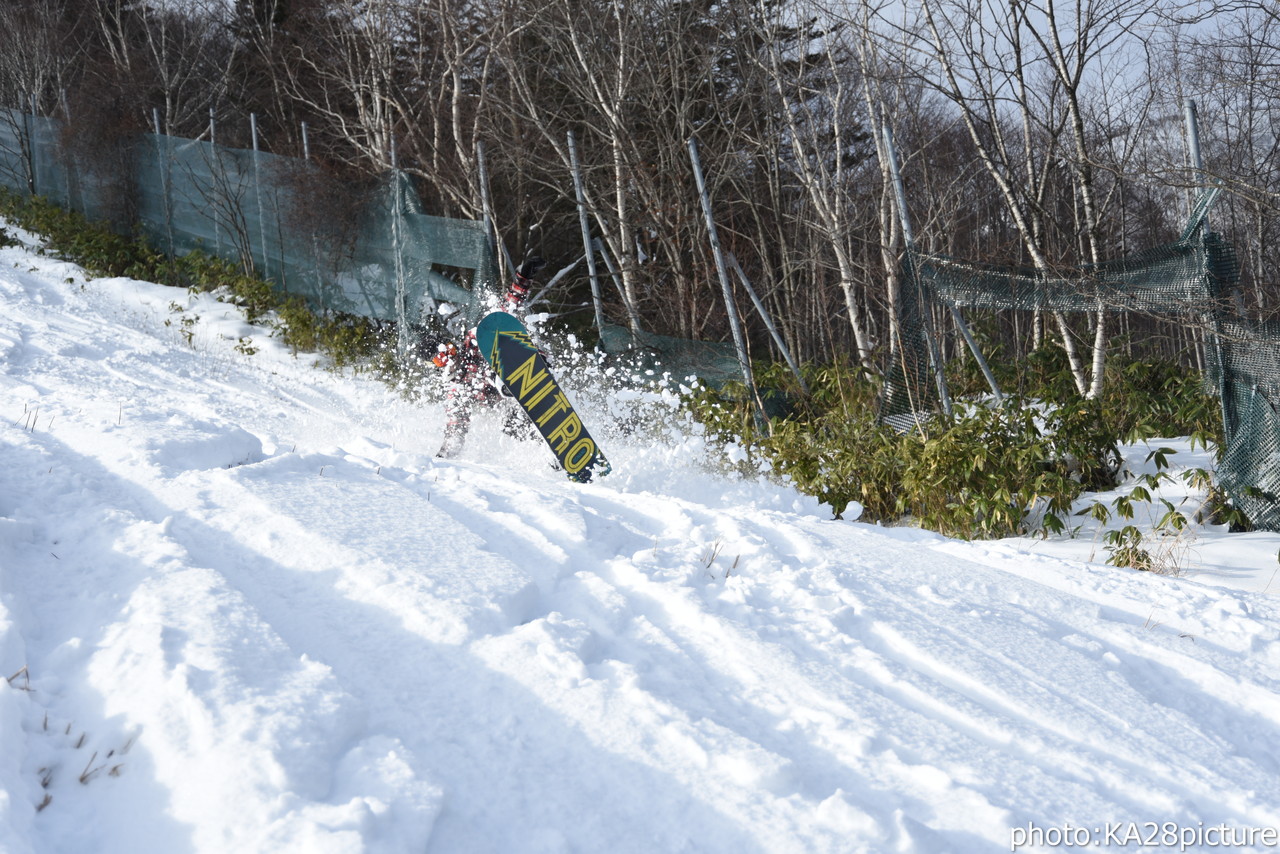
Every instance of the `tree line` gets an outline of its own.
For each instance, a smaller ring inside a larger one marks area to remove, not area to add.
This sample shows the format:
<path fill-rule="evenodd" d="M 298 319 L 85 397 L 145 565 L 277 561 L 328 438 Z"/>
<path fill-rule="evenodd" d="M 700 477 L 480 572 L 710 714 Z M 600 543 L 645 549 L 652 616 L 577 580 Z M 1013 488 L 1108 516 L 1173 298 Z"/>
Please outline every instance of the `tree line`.
<path fill-rule="evenodd" d="M 164 133 L 247 147 L 251 112 L 267 151 L 309 156 L 328 173 L 355 186 L 394 165 L 412 174 L 430 213 L 479 219 L 484 204 L 477 155 L 483 145 L 497 233 L 516 255 L 531 250 L 565 267 L 583 254 L 567 134 L 576 138 L 590 223 L 615 271 L 602 291 L 611 321 L 684 338 L 727 340 L 728 323 L 688 158 L 687 140 L 697 138 L 723 247 L 738 260 L 797 358 L 881 369 L 892 347 L 904 240 L 880 129 L 894 129 L 916 244 L 922 249 L 985 262 L 1022 265 L 1046 273 L 1117 257 L 1177 237 L 1197 187 L 1220 180 L 1228 192 L 1211 214 L 1211 225 L 1238 249 L 1244 273 L 1237 309 L 1253 320 L 1271 317 L 1280 262 L 1280 11 L 1271 3 L 1134 0 L 640 0 L 0 0 L 0 104 L 69 117 L 67 144 L 83 155 L 112 156 L 158 117 Z M 1081 394 L 1097 394 L 1105 352 L 1124 347 L 1188 360 L 1202 359 L 1203 332 L 1193 323 L 1107 312 L 1074 315 L 1009 311 L 970 318 L 986 345 L 1013 360 L 1048 341 L 1064 346 Z M 557 298 L 571 323 L 589 324 L 581 266 L 564 279 Z M 1190 169 L 1183 105 L 1190 98 L 1198 105 L 1205 174 Z M 753 357 L 774 358 L 772 340 L 744 297 L 739 301 Z M 962 352 L 948 314 L 935 316 L 947 354 Z"/>

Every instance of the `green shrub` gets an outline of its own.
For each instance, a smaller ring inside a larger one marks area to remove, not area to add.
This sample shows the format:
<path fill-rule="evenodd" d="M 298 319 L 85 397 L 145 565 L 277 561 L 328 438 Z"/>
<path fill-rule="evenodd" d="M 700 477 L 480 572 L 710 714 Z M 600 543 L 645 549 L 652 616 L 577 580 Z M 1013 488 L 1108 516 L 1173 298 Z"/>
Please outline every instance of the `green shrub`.
<path fill-rule="evenodd" d="M 367 318 L 337 313 L 332 313 L 323 317 L 317 333 L 319 347 L 330 356 L 335 367 L 345 367 L 364 363 L 378 349 L 378 335 L 376 329 Z"/>
<path fill-rule="evenodd" d="M 151 255 L 145 244 L 116 234 L 104 225 L 90 222 L 80 214 L 64 210 L 42 197 L 25 197 L 0 187 L 0 212 L 27 230 L 44 235 L 55 257 L 77 263 L 93 276 L 121 276 Z"/>
<path fill-rule="evenodd" d="M 1217 405 L 1194 372 L 1162 362 L 1112 360 L 1105 393 L 1094 401 L 1078 397 L 1064 358 L 1047 349 L 1027 359 L 1021 394 L 1009 396 L 1001 407 L 959 402 L 955 412 L 902 435 L 876 422 L 880 383 L 847 366 L 805 367 L 810 395 L 800 395 L 795 379 L 783 367 L 767 365 L 756 374 L 762 384 L 773 383 L 789 400 L 787 411 L 761 430 L 739 384 L 719 390 L 701 389 L 686 401 L 711 432 L 740 443 L 769 460 L 774 470 L 841 513 L 851 501 L 861 502 L 867 521 L 910 522 L 952 536 L 976 539 L 1062 531 L 1073 501 L 1085 491 L 1113 488 L 1122 466 L 1118 443 L 1160 435 L 1197 435 L 1212 442 L 1217 434 Z M 981 396 L 987 388 L 972 381 L 970 391 Z"/>

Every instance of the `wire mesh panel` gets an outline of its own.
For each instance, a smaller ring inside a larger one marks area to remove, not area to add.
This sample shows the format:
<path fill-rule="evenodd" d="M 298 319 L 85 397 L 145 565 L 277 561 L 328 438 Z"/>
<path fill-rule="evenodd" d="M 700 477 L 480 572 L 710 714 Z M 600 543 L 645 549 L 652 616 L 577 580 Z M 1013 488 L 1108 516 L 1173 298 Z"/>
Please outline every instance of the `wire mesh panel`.
<path fill-rule="evenodd" d="M 1055 276 L 1027 267 L 1002 267 L 914 251 L 908 252 L 903 262 L 903 284 L 898 302 L 900 338 L 887 374 L 881 417 L 895 417 L 928 410 L 937 397 L 929 379 L 932 371 L 926 312 L 933 300 L 958 308 L 1002 309 L 1073 312 L 1122 311 L 1187 318 L 1212 324 L 1228 312 L 1224 297 L 1239 283 L 1239 262 L 1230 244 L 1201 228 L 1207 201 L 1216 196 L 1216 191 L 1203 197 L 1181 239 L 1112 261 L 1069 269 Z"/>
<path fill-rule="evenodd" d="M 639 331 L 606 323 L 601 332 L 601 348 L 610 355 L 631 357 L 640 367 L 668 372 L 679 381 L 693 375 L 712 387 L 719 388 L 729 381 L 741 381 L 742 373 L 733 344 L 689 340 Z"/>
<path fill-rule="evenodd" d="M 1276 345 L 1280 340 L 1280 328 L 1272 324 L 1258 325 L 1232 320 L 1220 322 L 1220 349 L 1222 354 L 1223 402 L 1226 442 L 1218 467 L 1219 479 L 1236 505 L 1245 511 L 1255 526 L 1268 530 L 1280 530 L 1280 420 L 1276 408 L 1280 403 L 1280 352 Z"/>
<path fill-rule="evenodd" d="M 1218 467 L 1219 482 L 1228 493 L 1236 507 L 1242 509 L 1256 528 L 1273 531 L 1280 531 L 1280 420 L 1275 407 L 1279 397 L 1256 385 L 1246 393 L 1238 389 L 1239 396 L 1246 398 L 1240 410 L 1239 425 L 1224 448 Z"/>
<path fill-rule="evenodd" d="M 1030 268 L 1004 268 L 922 253 L 915 254 L 914 272 L 927 292 L 957 307 L 1062 311 L 1133 311 L 1172 315 L 1206 311 L 1217 295 L 1206 269 L 1227 249 L 1214 234 L 1207 238 L 1167 244 L 1120 259 L 1074 269 L 1061 276 L 1045 276 Z"/>
<path fill-rule="evenodd" d="M 477 303 L 471 296 L 496 286 L 497 270 L 483 222 L 451 219 L 426 215 L 407 175 L 393 171 L 382 193 L 365 209 L 361 241 L 354 247 L 351 262 L 337 277 L 346 299 L 363 306 L 374 317 L 398 317 L 407 311 L 413 321 L 417 313 L 435 302 L 448 301 L 470 307 Z M 471 270 L 470 281 L 448 278 L 436 267 Z"/>
<path fill-rule="evenodd" d="M 17 192 L 27 192 L 29 188 L 29 161 L 27 155 L 27 133 L 26 116 L 16 111 L 0 109 L 0 185 Z"/>
<path fill-rule="evenodd" d="M 899 336 L 886 376 L 880 416 L 887 424 L 916 423 L 937 401 L 928 336 L 928 309 L 933 300 L 955 307 L 1075 312 L 1128 311 L 1182 318 L 1207 328 L 1210 344 L 1209 381 L 1222 398 L 1225 440 L 1218 466 L 1219 480 L 1232 499 L 1260 529 L 1280 530 L 1280 362 L 1280 328 L 1253 325 L 1231 317 L 1226 297 L 1239 283 L 1239 263 L 1233 248 L 1217 235 L 1201 229 L 1208 200 L 1202 199 L 1180 240 L 1126 257 L 1049 276 L 1029 268 L 1000 267 L 912 251 L 904 258 L 898 321 Z"/>
<path fill-rule="evenodd" d="M 308 161 L 164 135 L 141 134 L 119 150 L 116 163 L 104 167 L 77 156 L 61 143 L 61 121 L 0 109 L 0 184 L 22 193 L 33 191 L 94 220 L 119 220 L 123 210 L 130 225 L 139 225 L 150 244 L 174 255 L 200 250 L 226 259 L 323 309 L 399 322 L 405 330 L 445 300 L 475 315 L 479 292 L 496 287 L 497 271 L 489 238 L 482 222 L 426 215 L 410 178 L 402 172 L 389 172 L 372 192 L 355 196 Z M 331 212 L 316 196 L 348 202 Z"/>

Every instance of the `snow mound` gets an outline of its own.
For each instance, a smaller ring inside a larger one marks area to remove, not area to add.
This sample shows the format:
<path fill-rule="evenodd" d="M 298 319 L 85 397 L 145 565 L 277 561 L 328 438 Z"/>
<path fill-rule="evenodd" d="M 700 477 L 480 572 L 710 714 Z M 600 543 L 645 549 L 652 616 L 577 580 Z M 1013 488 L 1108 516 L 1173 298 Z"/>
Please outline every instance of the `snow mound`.
<path fill-rule="evenodd" d="M 960 543 L 923 531 L 832 520 L 829 508 L 752 468 L 744 454 L 712 446 L 660 390 L 618 399 L 579 388 L 576 401 L 615 466 L 608 478 L 578 486 L 553 469 L 545 447 L 503 435 L 500 413 L 481 413 L 460 459 L 435 460 L 445 420 L 440 402 L 410 402 L 369 379 L 314 370 L 256 330 L 257 355 L 233 349 L 246 328 L 236 310 L 128 279 L 87 282 L 63 263 L 24 254 L 17 269 L 0 264 L 0 388 L 8 405 L 0 424 L 0 837 L 5 854 L 259 854 L 477 852 L 983 852 L 1009 849 L 1013 829 L 1156 822 L 1245 828 L 1280 826 L 1280 613 L 1275 596 L 1064 559 L 1039 542 Z M 164 322 L 179 311 L 200 318 L 189 341 Z"/>
<path fill-rule="evenodd" d="M 145 447 L 152 462 L 172 472 L 218 468 L 227 468 L 260 461 L 264 458 L 262 443 L 258 438 L 238 426 L 201 420 L 191 421 L 176 415 L 159 425 L 156 433 L 148 437 Z"/>

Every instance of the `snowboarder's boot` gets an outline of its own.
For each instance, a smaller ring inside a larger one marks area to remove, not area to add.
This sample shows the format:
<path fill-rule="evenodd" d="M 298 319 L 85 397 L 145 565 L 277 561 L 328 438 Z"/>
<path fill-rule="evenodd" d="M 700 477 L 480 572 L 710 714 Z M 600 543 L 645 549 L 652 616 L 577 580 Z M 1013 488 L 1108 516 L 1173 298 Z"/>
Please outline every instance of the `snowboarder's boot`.
<path fill-rule="evenodd" d="M 462 451 L 470 424 L 470 409 L 464 405 L 458 406 L 459 401 L 455 399 L 450 399 L 451 406 L 447 407 L 448 420 L 445 429 L 443 443 L 435 456 L 439 459 L 452 459 L 458 456 Z"/>

